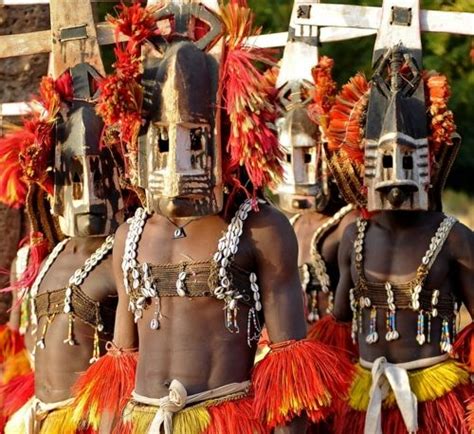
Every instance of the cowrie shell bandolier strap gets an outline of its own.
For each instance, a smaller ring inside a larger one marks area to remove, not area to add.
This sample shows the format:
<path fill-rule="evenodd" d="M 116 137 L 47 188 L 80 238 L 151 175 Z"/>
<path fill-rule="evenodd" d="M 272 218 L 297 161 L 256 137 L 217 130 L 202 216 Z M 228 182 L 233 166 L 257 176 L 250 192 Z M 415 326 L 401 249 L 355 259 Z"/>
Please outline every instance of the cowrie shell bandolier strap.
<path fill-rule="evenodd" d="M 379 335 L 377 328 L 377 312 L 385 309 L 386 321 L 386 328 L 385 341 L 391 341 L 399 339 L 400 335 L 396 325 L 396 311 L 402 309 L 417 312 L 417 335 L 416 339 L 419 345 L 431 342 L 431 322 L 433 318 L 440 317 L 442 322 L 442 331 L 440 339 L 440 347 L 442 351 L 449 352 L 452 344 L 452 337 L 456 332 L 456 320 L 458 312 L 458 303 L 452 294 L 441 294 L 438 289 L 429 290 L 425 287 L 425 283 L 431 269 L 446 242 L 453 227 L 457 221 L 454 217 L 447 216 L 442 222 L 430 242 L 429 248 L 423 257 L 415 278 L 408 282 L 401 284 L 396 284 L 392 282 L 371 282 L 365 277 L 363 258 L 365 234 L 369 222 L 359 219 L 357 223 L 358 233 L 354 243 L 355 265 L 358 276 L 357 284 L 350 292 L 351 308 L 353 312 L 352 333 L 354 341 L 359 333 L 363 333 L 362 326 L 362 309 L 370 309 L 369 329 L 366 338 L 366 343 L 373 344 L 379 341 Z"/>
<path fill-rule="evenodd" d="M 341 222 L 344 217 L 354 209 L 354 205 L 348 205 L 342 208 L 316 230 L 313 235 L 311 242 L 311 266 L 306 268 L 309 275 L 304 274 L 303 284 L 308 281 L 308 276 L 310 282 L 313 269 L 314 271 L 314 277 L 319 287 L 309 292 L 311 297 L 308 312 L 308 321 L 313 322 L 319 320 L 319 315 L 317 301 L 317 297 L 318 289 L 329 296 L 327 311 L 328 315 L 333 311 L 334 305 L 334 292 L 331 288 L 331 282 L 330 277 L 327 271 L 327 266 L 322 256 L 320 249 L 320 243 L 324 236 Z"/>

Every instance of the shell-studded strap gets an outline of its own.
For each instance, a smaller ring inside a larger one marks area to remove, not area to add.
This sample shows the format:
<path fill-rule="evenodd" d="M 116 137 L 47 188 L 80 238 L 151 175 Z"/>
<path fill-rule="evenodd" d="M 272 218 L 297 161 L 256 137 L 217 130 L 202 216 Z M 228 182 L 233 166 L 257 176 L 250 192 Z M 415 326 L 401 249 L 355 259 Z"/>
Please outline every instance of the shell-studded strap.
<path fill-rule="evenodd" d="M 219 269 L 219 285 L 212 291 L 216 298 L 225 302 L 226 320 L 226 326 L 229 331 L 234 332 L 238 332 L 238 327 L 236 319 L 238 302 L 242 296 L 237 289 L 232 288 L 231 281 L 232 276 L 229 272 L 229 267 L 238 251 L 240 240 L 243 233 L 243 226 L 249 215 L 255 208 L 258 203 L 264 203 L 262 200 L 256 203 L 254 199 L 248 199 L 239 208 L 230 223 L 227 230 L 219 241 L 218 245 L 218 249 L 213 258 Z M 260 294 L 256 274 L 251 272 L 250 281 L 255 304 L 255 310 L 259 312 L 262 308 L 260 300 Z"/>
<path fill-rule="evenodd" d="M 74 285 L 78 287 L 82 284 L 92 270 L 100 264 L 100 263 L 107 255 L 113 248 L 115 239 L 115 235 L 109 235 L 106 239 L 96 251 L 87 259 L 82 267 L 76 270 L 69 280 L 69 287 Z"/>
<path fill-rule="evenodd" d="M 315 270 L 316 277 L 324 293 L 329 293 L 331 284 L 330 278 L 327 272 L 326 264 L 319 249 L 319 244 L 325 235 L 342 221 L 342 219 L 354 209 L 354 205 L 347 205 L 341 209 L 317 229 L 313 235 L 311 243 L 311 252 L 312 263 Z"/>
<path fill-rule="evenodd" d="M 126 222 L 130 225 L 125 244 L 125 249 L 123 257 L 122 266 L 124 285 L 127 294 L 131 293 L 128 278 L 129 272 L 137 267 L 137 260 L 138 244 L 141 238 L 145 224 L 148 215 L 144 208 L 138 208 L 136 211 L 134 216 Z"/>
<path fill-rule="evenodd" d="M 35 299 L 42 281 L 54 262 L 70 239 L 66 237 L 66 239 L 57 244 L 46 260 L 46 261 L 31 288 L 31 297 L 30 301 L 31 313 L 31 322 L 33 326 L 32 333 L 35 335 L 38 323 L 38 319 L 36 314 L 36 310 Z"/>
<path fill-rule="evenodd" d="M 454 226 L 458 221 L 455 217 L 451 216 L 446 216 L 441 223 L 436 232 L 434 236 L 431 238 L 430 245 L 422 260 L 422 267 L 425 274 L 428 274 L 440 253 L 448 238 Z"/>
<path fill-rule="evenodd" d="M 35 297 L 42 282 L 45 276 L 67 243 L 69 242 L 70 238 L 67 238 L 56 245 L 48 257 L 45 263 L 33 284 L 31 291 L 32 297 Z"/>
<path fill-rule="evenodd" d="M 20 276 L 26 271 L 28 264 L 29 256 L 30 252 L 30 248 L 27 244 L 18 250 L 17 255 L 15 267 L 15 272 L 16 276 Z"/>
<path fill-rule="evenodd" d="M 359 279 L 364 275 L 363 270 L 363 248 L 365 237 L 366 229 L 368 225 L 368 221 L 361 218 L 358 218 L 356 222 L 357 230 L 357 236 L 354 242 L 355 262 L 356 271 L 357 271 Z"/>

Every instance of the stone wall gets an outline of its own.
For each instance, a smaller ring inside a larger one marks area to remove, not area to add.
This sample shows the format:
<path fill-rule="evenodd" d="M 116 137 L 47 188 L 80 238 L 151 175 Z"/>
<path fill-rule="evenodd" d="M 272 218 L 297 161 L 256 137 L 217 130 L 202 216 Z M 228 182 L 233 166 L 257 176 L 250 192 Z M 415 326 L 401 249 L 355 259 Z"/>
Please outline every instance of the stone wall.
<path fill-rule="evenodd" d="M 42 76 L 47 73 L 49 56 L 45 54 L 28 56 L 6 59 L 0 59 L 0 103 L 26 101 L 37 92 L 39 82 Z M 0 35 L 5 35 L 37 31 L 49 29 L 49 6 L 36 6 L 17 6 L 13 7 L 7 6 L 0 9 Z M 0 205 L 0 268 L 5 271 L 9 269 L 11 262 L 15 256 L 17 247 L 23 232 L 22 225 L 22 212 Z M 10 295 L 0 294 L 0 324 L 5 323 L 9 317 L 7 312 L 10 302 Z M 0 273 L 0 288 L 8 285 L 8 276 L 4 273 Z"/>

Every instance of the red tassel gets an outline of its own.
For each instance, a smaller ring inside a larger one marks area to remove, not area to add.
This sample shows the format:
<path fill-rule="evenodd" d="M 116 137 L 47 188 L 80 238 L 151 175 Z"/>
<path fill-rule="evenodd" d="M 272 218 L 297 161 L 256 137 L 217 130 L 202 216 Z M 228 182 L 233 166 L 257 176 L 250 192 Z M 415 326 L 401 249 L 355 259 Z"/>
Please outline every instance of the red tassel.
<path fill-rule="evenodd" d="M 81 426 L 87 426 L 99 430 L 101 417 L 105 414 L 120 416 L 134 388 L 138 353 L 115 350 L 103 356 L 86 371 L 79 379 L 73 389 L 75 400 L 73 404 L 75 408 L 74 415 L 74 422 Z"/>
<path fill-rule="evenodd" d="M 34 374 L 32 370 L 30 373 L 19 376 L 13 379 L 6 384 L 0 387 L 0 397 L 3 403 L 3 414 L 8 418 L 16 412 L 28 402 L 34 395 L 35 390 L 34 379 Z"/>
<path fill-rule="evenodd" d="M 454 344 L 453 351 L 454 355 L 463 363 L 466 365 L 469 372 L 474 373 L 474 322 L 473 322 L 462 330 L 457 336 Z"/>
<path fill-rule="evenodd" d="M 221 434 L 225 433 L 240 434 L 270 434 L 270 431 L 265 428 L 254 416 L 253 398 L 247 398 L 231 401 L 207 408 L 211 417 L 211 421 L 210 425 L 203 434 Z"/>
<path fill-rule="evenodd" d="M 351 324 L 339 322 L 331 315 L 328 315 L 315 323 L 310 329 L 308 333 L 308 340 L 318 341 L 326 345 L 328 345 L 344 351 L 350 359 L 358 359 L 358 347 L 354 343 L 351 336 Z"/>
<path fill-rule="evenodd" d="M 260 420 L 264 421 L 270 429 L 287 424 L 295 417 L 305 413 L 313 423 L 323 420 L 333 411 L 334 399 L 342 396 L 346 392 L 351 380 L 353 369 L 352 365 L 345 360 L 341 358 L 328 347 L 318 342 L 303 340 L 284 343 L 271 346 L 272 350 L 260 363 L 256 365 L 253 377 L 253 386 L 255 390 L 255 410 Z"/>

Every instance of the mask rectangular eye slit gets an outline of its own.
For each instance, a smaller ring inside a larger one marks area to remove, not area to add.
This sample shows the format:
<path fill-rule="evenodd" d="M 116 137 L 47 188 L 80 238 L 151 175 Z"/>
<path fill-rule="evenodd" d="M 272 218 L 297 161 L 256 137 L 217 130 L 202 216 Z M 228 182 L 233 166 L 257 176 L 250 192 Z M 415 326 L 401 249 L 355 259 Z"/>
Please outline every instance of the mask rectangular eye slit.
<path fill-rule="evenodd" d="M 96 170 L 93 174 L 94 191 L 94 195 L 99 199 L 105 199 L 105 190 L 104 186 L 105 178 L 104 180 L 100 171 Z"/>
<path fill-rule="evenodd" d="M 158 126 L 158 135 L 157 139 L 158 143 L 158 148 L 160 153 L 168 153 L 169 151 L 169 141 L 168 128 L 165 126 Z"/>
<path fill-rule="evenodd" d="M 393 159 L 391 155 L 384 155 L 383 158 L 382 163 L 383 161 L 383 168 L 393 168 Z"/>
<path fill-rule="evenodd" d="M 407 155 L 403 156 L 403 169 L 406 170 L 413 170 L 413 165 L 414 167 L 413 160 L 413 159 L 411 155 Z"/>
<path fill-rule="evenodd" d="M 190 150 L 193 151 L 201 151 L 205 150 L 205 148 L 207 140 L 207 132 L 206 128 L 200 127 L 196 128 L 194 128 L 190 130 Z"/>
<path fill-rule="evenodd" d="M 83 194 L 84 186 L 83 187 L 84 179 L 84 168 L 82 163 L 78 158 L 73 158 L 71 166 L 71 172 L 70 174 L 71 178 L 72 190 L 73 200 L 80 200 L 83 198 Z"/>

